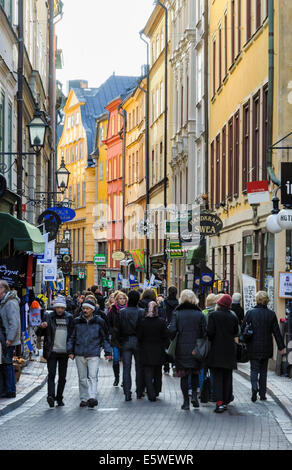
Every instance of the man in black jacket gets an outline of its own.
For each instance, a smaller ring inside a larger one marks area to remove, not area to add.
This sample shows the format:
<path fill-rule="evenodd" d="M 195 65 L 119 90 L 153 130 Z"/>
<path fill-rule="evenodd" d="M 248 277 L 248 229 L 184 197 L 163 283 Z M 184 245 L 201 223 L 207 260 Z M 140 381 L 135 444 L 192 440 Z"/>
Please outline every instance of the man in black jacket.
<path fill-rule="evenodd" d="M 44 336 L 43 357 L 47 359 L 48 375 L 48 395 L 47 400 L 50 407 L 54 407 L 55 401 L 57 401 L 58 406 L 64 406 L 63 399 L 63 394 L 65 386 L 68 362 L 68 355 L 66 349 L 67 338 L 69 337 L 72 331 L 72 325 L 73 317 L 66 310 L 66 299 L 60 296 L 55 299 L 54 306 L 54 312 L 48 313 L 36 332 L 37 336 Z M 55 381 L 57 365 L 58 363 L 58 380 L 57 393 L 55 396 Z"/>
<path fill-rule="evenodd" d="M 95 314 L 96 304 L 91 300 L 85 300 L 82 305 L 82 314 L 73 320 L 73 331 L 68 340 L 67 345 L 67 352 L 72 360 L 76 359 L 76 364 L 78 372 L 79 381 L 80 405 L 82 407 L 88 406 L 89 408 L 93 408 L 98 405 L 97 396 L 97 388 L 99 364 L 101 349 L 103 347 L 105 351 L 105 358 L 112 355 L 111 350 L 105 330 L 105 324 L 103 319 L 99 316 Z"/>
<path fill-rule="evenodd" d="M 132 384 L 131 375 L 132 357 L 134 356 L 135 360 L 136 376 L 136 393 L 138 399 L 142 398 L 143 393 L 142 372 L 139 355 L 137 335 L 137 327 L 139 323 L 145 316 L 145 311 L 137 306 L 139 301 L 140 295 L 138 291 L 133 290 L 128 293 L 128 306 L 120 311 L 118 329 L 119 341 L 122 347 L 123 373 L 123 387 L 126 401 L 131 401 L 131 388 Z"/>
<path fill-rule="evenodd" d="M 259 291 L 256 295 L 256 305 L 253 309 L 249 310 L 244 318 L 242 325 L 242 331 L 244 331 L 246 325 L 250 324 L 253 332 L 251 338 L 247 342 L 247 346 L 251 367 L 252 402 L 256 402 L 258 391 L 261 400 L 266 400 L 267 376 L 268 364 L 269 358 L 273 358 L 273 335 L 275 339 L 281 355 L 285 354 L 285 345 L 279 329 L 277 318 L 275 313 L 267 307 L 269 300 L 268 294 L 264 291 Z"/>
<path fill-rule="evenodd" d="M 177 288 L 174 286 L 170 286 L 168 290 L 168 295 L 164 301 L 163 300 L 162 306 L 164 313 L 164 317 L 168 326 L 170 325 L 173 313 L 177 307 L 178 307 L 179 303 L 177 299 Z M 170 364 L 171 363 L 167 362 L 164 365 L 164 372 L 165 374 L 169 374 L 170 368 Z"/>

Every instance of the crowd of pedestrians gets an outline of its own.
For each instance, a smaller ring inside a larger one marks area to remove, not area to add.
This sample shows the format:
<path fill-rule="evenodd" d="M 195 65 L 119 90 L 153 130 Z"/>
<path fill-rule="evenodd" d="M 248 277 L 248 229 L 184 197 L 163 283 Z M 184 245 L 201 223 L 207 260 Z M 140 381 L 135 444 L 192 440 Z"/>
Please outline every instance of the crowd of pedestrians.
<path fill-rule="evenodd" d="M 232 297 L 225 293 L 207 295 L 205 309 L 199 308 L 199 300 L 193 291 L 186 289 L 179 295 L 175 286 L 169 287 L 167 297 L 157 296 L 154 289 L 122 291 L 111 292 L 106 300 L 96 285 L 72 298 L 59 293 L 54 302 L 52 311 L 47 311 L 42 322 L 35 332 L 39 338 L 43 337 L 43 356 L 47 360 L 48 376 L 48 393 L 47 400 L 50 407 L 64 406 L 64 392 L 69 358 L 76 362 L 79 382 L 80 407 L 98 407 L 98 374 L 102 349 L 106 360 L 112 361 L 114 388 L 121 384 L 126 402 L 132 401 L 132 363 L 135 362 L 135 391 L 137 400 L 146 397 L 152 402 L 156 401 L 162 390 L 162 374 L 169 374 L 172 368 L 174 376 L 179 377 L 183 401 L 181 409 L 190 410 L 190 402 L 194 408 L 199 408 L 202 389 L 207 376 L 210 383 L 210 394 L 208 400 L 216 403 L 214 412 L 223 413 L 234 399 L 233 388 L 233 371 L 237 368 L 239 343 L 245 342 L 251 369 L 251 401 L 256 402 L 258 393 L 261 400 L 266 400 L 268 360 L 273 357 L 273 336 L 281 354 L 285 354 L 285 347 L 278 324 L 276 314 L 268 308 L 269 298 L 264 290 L 257 293 L 254 307 L 244 315 L 240 294 L 236 293 Z M 16 391 L 12 359 L 15 346 L 20 344 L 20 328 L 19 299 L 4 281 L 0 281 L 0 355 L 4 381 L 4 392 L 1 397 L 15 397 Z M 57 368 L 58 380 L 56 384 Z"/>

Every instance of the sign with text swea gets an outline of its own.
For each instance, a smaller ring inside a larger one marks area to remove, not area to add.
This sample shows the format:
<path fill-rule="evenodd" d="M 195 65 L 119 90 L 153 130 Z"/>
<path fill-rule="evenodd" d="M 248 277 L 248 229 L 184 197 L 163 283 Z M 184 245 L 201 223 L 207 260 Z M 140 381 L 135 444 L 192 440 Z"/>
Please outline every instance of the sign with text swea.
<path fill-rule="evenodd" d="M 292 163 L 286 162 L 282 162 L 281 165 L 281 203 L 284 205 L 292 205 Z"/>

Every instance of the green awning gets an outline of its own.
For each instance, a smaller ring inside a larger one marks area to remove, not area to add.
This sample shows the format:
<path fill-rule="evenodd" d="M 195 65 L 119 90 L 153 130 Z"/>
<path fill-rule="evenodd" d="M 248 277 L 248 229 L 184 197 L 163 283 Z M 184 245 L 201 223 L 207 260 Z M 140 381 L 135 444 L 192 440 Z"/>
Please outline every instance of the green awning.
<path fill-rule="evenodd" d="M 200 246 L 194 249 L 190 249 L 188 252 L 186 262 L 187 265 L 194 265 L 199 263 L 200 262 L 205 260 L 205 246 Z"/>
<path fill-rule="evenodd" d="M 19 220 L 9 214 L 0 212 L 0 251 L 8 244 L 11 239 L 14 243 L 14 248 L 19 251 L 30 251 L 36 254 L 44 253 L 45 249 L 45 242 L 40 230 L 36 227 L 24 221 Z"/>

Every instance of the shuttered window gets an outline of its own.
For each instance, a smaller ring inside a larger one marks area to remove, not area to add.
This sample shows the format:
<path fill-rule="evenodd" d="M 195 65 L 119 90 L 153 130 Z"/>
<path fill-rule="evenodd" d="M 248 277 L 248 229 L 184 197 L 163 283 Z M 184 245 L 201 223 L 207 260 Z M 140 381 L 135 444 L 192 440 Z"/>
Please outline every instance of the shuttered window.
<path fill-rule="evenodd" d="M 251 0 L 246 0 L 246 40 L 248 41 L 251 37 L 251 4 Z"/>
<path fill-rule="evenodd" d="M 267 149 L 268 127 L 268 85 L 266 85 L 263 90 L 263 134 L 262 132 L 263 138 L 263 142 L 262 149 L 263 147 L 262 164 L 262 178 L 263 180 L 267 179 Z"/>
<path fill-rule="evenodd" d="M 221 202 L 224 202 L 226 197 L 226 127 L 225 125 L 222 131 L 222 175 L 221 179 L 222 183 L 221 188 Z"/>
<path fill-rule="evenodd" d="M 259 176 L 259 171 L 260 137 L 260 93 L 258 92 L 253 99 L 253 123 L 252 128 L 253 126 L 252 133 L 253 144 L 252 163 L 252 181 L 257 181 Z"/>
<path fill-rule="evenodd" d="M 211 209 L 215 208 L 214 207 L 214 140 L 211 144 L 211 156 L 210 181 L 210 201 Z"/>
<path fill-rule="evenodd" d="M 235 114 L 234 121 L 234 173 L 234 195 L 237 196 L 239 195 L 239 174 L 240 152 L 240 115 L 239 111 Z"/>
<path fill-rule="evenodd" d="M 231 199 L 233 195 L 233 154 L 234 150 L 233 145 L 234 140 L 233 135 L 233 117 L 229 120 L 228 127 L 228 195 Z"/>
<path fill-rule="evenodd" d="M 220 24 L 219 31 L 219 87 L 221 86 L 222 80 L 222 29 Z"/>
<path fill-rule="evenodd" d="M 261 1 L 263 0 L 256 0 L 256 29 L 258 29 L 261 25 Z"/>
<path fill-rule="evenodd" d="M 214 39 L 213 42 L 213 96 L 215 96 L 216 92 L 216 39 Z"/>
<path fill-rule="evenodd" d="M 215 204 L 218 205 L 220 204 L 220 136 L 219 134 L 216 138 L 216 197 Z"/>
<path fill-rule="evenodd" d="M 235 59 L 235 4 L 234 0 L 232 0 L 231 3 L 231 64 L 233 64 Z"/>
<path fill-rule="evenodd" d="M 227 13 L 226 11 L 224 18 L 224 25 L 225 43 L 224 48 L 225 46 L 225 76 L 227 76 L 228 70 L 228 26 L 227 17 Z"/>
<path fill-rule="evenodd" d="M 241 0 L 238 0 L 238 54 L 240 53 L 241 49 L 241 26 L 242 28 L 241 22 L 242 12 L 241 14 L 242 4 Z"/>
<path fill-rule="evenodd" d="M 250 102 L 248 101 L 243 108 L 243 139 L 242 162 L 242 190 L 245 191 L 247 186 L 246 184 L 249 180 L 250 145 Z"/>

